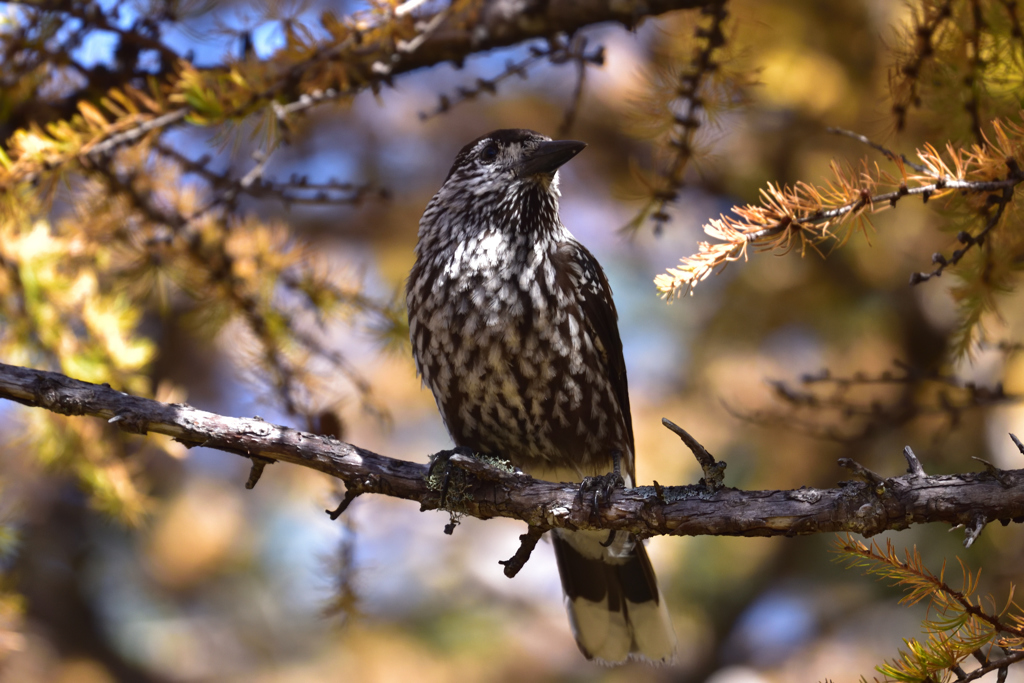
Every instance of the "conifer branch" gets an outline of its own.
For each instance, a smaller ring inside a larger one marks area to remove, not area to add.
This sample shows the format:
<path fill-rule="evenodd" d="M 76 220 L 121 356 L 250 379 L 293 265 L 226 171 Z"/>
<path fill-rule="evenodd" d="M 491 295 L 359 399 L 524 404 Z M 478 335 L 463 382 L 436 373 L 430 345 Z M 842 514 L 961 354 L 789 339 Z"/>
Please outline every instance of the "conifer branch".
<path fill-rule="evenodd" d="M 997 205 L 983 228 L 975 237 L 964 231 L 960 239 L 966 245 L 952 254 L 952 263 L 958 262 L 972 246 L 983 243 L 988 235 L 999 223 L 1006 205 L 1012 201 L 1015 189 L 1024 181 L 1024 125 L 996 120 L 993 124 L 993 139 L 967 149 L 948 145 L 944 156 L 929 144 L 916 152 L 924 168 L 922 172 L 910 172 L 900 158 L 889 157 L 896 167 L 896 176 L 862 161 L 859 173 L 832 163 L 832 178 L 820 186 L 800 181 L 793 187 L 771 184 L 760 190 L 760 204 L 733 207 L 731 215 L 723 215 L 704 224 L 704 229 L 716 242 L 701 242 L 697 253 L 682 259 L 681 264 L 654 279 L 662 298 L 669 299 L 687 293 L 716 270 L 748 256 L 749 249 L 786 253 L 799 246 L 802 254 L 809 248 L 820 253 L 822 245 L 830 241 L 842 245 L 849 237 L 850 231 L 841 234 L 833 228 L 865 220 L 870 214 L 894 208 L 906 197 L 921 197 L 923 201 L 956 195 L 979 198 L 981 205 Z M 910 281 L 915 284 L 927 279 L 930 275 L 915 274 Z M 938 273 L 945 267 L 939 259 Z"/>
<path fill-rule="evenodd" d="M 507 61 L 502 71 L 489 78 L 478 77 L 472 86 L 460 86 L 453 95 L 443 94 L 439 96 L 437 105 L 431 111 L 419 111 L 419 117 L 422 122 L 446 113 L 459 104 L 476 99 L 484 94 L 496 95 L 499 85 L 515 76 L 523 79 L 527 78 L 529 69 L 543 61 L 556 65 L 575 63 L 578 69 L 584 70 L 588 64 L 599 66 L 604 62 L 604 49 L 600 46 L 588 53 L 586 38 L 579 37 L 571 41 L 563 36 L 552 36 L 545 47 L 531 46 L 529 56 L 517 61 Z M 572 101 L 577 104 L 582 91 L 582 76 L 580 78 Z"/>
<path fill-rule="evenodd" d="M 222 193 L 231 187 L 231 194 L 219 194 L 220 203 L 224 203 L 229 197 L 244 194 L 260 199 L 275 199 L 288 208 L 292 205 L 358 205 L 370 198 L 385 200 L 390 199 L 390 192 L 387 188 L 365 184 L 342 182 L 332 178 L 323 182 L 312 181 L 306 176 L 293 175 L 288 181 L 271 180 L 261 176 L 253 178 L 248 184 L 243 185 L 241 180 L 210 169 L 210 156 L 204 156 L 194 159 L 162 141 L 156 141 L 153 146 L 158 153 L 175 161 L 183 171 L 201 176 L 216 191 Z"/>
<path fill-rule="evenodd" d="M 929 605 L 928 617 L 922 622 L 928 641 L 906 640 L 907 651 L 901 650 L 899 658 L 875 668 L 889 681 L 930 681 L 949 673 L 955 674 L 957 681 L 976 680 L 989 671 L 1000 671 L 1000 680 L 1004 679 L 1007 667 L 1024 659 L 1024 614 L 1012 600 L 1013 586 L 1009 589 L 1010 596 L 1000 610 L 992 597 L 985 600 L 977 596 L 980 572 L 970 572 L 960 560 L 963 582 L 962 589 L 953 588 L 945 579 L 945 564 L 937 576 L 926 567 L 916 549 L 907 550 L 903 559 L 899 557 L 891 541 L 887 539 L 885 549 L 875 542 L 865 544 L 848 536 L 837 541 L 836 548 L 840 561 L 886 580 L 908 591 L 900 603 L 912 605 L 926 600 Z M 960 665 L 972 656 L 982 665 L 968 675 Z M 997 649 L 1004 654 L 1000 657 L 991 657 Z M 986 602 L 992 606 L 991 611 L 983 606 Z"/>
<path fill-rule="evenodd" d="M 707 0 L 655 0 L 641 4 L 607 3 L 600 0 L 553 0 L 526 11 L 511 11 L 500 3 L 486 3 L 478 16 L 466 18 L 446 7 L 430 15 L 413 16 L 413 12 L 398 13 L 380 5 L 362 20 L 334 21 L 324 28 L 332 35 L 326 43 L 303 42 L 297 37 L 277 57 L 273 69 L 260 62 L 236 64 L 232 69 L 200 69 L 181 61 L 177 72 L 162 83 L 151 81 L 148 94 L 129 86 L 111 91 L 100 108 L 86 101 L 78 102 L 79 115 L 51 125 L 47 130 L 18 131 L 5 155 L 0 156 L 0 191 L 16 184 L 37 182 L 41 176 L 113 151 L 122 146 L 185 123 L 210 126 L 243 119 L 268 108 L 285 127 L 292 115 L 324 102 L 390 84 L 395 77 L 448 61 L 460 63 L 474 54 L 537 39 L 553 39 L 560 34 L 572 34 L 592 24 L 615 21 L 631 28 L 644 18 L 677 9 L 703 6 Z"/>
<path fill-rule="evenodd" d="M 904 39 L 909 45 L 904 54 L 900 56 L 890 76 L 890 88 L 893 100 L 892 111 L 896 118 L 897 130 L 903 130 L 906 125 L 907 114 L 910 108 L 920 106 L 920 96 L 919 91 L 922 73 L 928 63 L 935 58 L 937 37 L 953 15 L 952 8 L 953 0 L 941 0 L 933 3 L 925 3 L 922 8 L 913 10 L 912 25 L 906 32 Z"/>
<path fill-rule="evenodd" d="M 718 95 L 712 91 L 714 83 L 721 80 L 722 63 L 718 55 L 726 45 L 725 24 L 729 16 L 726 0 L 716 0 L 701 7 L 700 15 L 707 18 L 705 24 L 698 24 L 694 31 L 695 50 L 673 79 L 664 78 L 665 83 L 654 85 L 655 97 L 659 96 L 663 86 L 671 89 L 671 96 L 662 103 L 664 110 L 655 116 L 670 117 L 669 131 L 664 141 L 665 158 L 653 177 L 646 181 L 650 196 L 645 205 L 625 227 L 625 231 L 635 231 L 648 219 L 653 220 L 655 233 L 659 233 L 670 218 L 667 207 L 677 200 L 684 185 L 686 172 L 697 153 L 697 134 L 708 122 L 708 105 L 717 104 Z"/>
<path fill-rule="evenodd" d="M 226 215 L 211 215 L 231 204 L 239 193 L 257 184 L 268 157 L 259 158 L 244 178 L 221 187 L 207 202 L 187 216 L 160 206 L 152 194 L 137 187 L 135 174 L 120 172 L 111 159 L 104 157 L 93 162 L 111 194 L 123 198 L 148 222 L 170 228 L 175 253 L 188 262 L 189 278 L 202 280 L 200 291 L 216 290 L 235 315 L 239 316 L 259 346 L 259 361 L 268 374 L 272 389 L 288 415 L 310 418 L 310 410 L 299 401 L 306 385 L 305 373 L 285 350 L 290 345 L 298 345 L 302 350 L 327 361 L 357 391 L 364 409 L 383 418 L 386 412 L 373 401 L 370 384 L 341 353 L 327 348 L 302 328 L 295 316 L 261 293 L 264 288 L 254 285 L 251 275 L 257 275 L 262 282 L 279 282 L 292 290 L 321 298 L 321 306 L 329 299 L 358 306 L 364 311 L 379 311 L 383 308 L 362 295 L 343 292 L 325 282 L 313 282 L 290 270 L 301 270 L 297 259 L 283 258 L 280 265 L 262 268 L 248 276 L 240 273 L 237 263 L 245 257 L 232 252 L 230 245 L 237 230 Z M 196 238 L 203 231 L 200 222 L 207 216 L 219 226 L 216 232 L 205 239 Z"/>

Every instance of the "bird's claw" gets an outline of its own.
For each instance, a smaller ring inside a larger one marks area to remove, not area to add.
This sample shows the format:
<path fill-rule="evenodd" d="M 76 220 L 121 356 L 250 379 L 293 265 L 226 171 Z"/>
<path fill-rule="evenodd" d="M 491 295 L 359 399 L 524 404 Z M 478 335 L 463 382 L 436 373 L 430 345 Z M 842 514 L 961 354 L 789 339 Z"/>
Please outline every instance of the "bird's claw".
<path fill-rule="evenodd" d="M 604 475 L 585 477 L 579 487 L 579 496 L 581 500 L 592 500 L 592 509 L 596 510 L 600 508 L 603 503 L 609 500 L 615 489 L 624 488 L 625 484 L 624 480 L 619 472 L 613 471 Z"/>
<path fill-rule="evenodd" d="M 454 471 L 458 469 L 451 461 L 452 455 L 460 455 L 472 458 L 476 456 L 471 448 L 457 446 L 452 449 L 439 452 L 432 457 L 428 468 L 427 479 L 429 487 L 440 492 L 440 503 L 442 508 L 447 507 L 448 500 Z"/>

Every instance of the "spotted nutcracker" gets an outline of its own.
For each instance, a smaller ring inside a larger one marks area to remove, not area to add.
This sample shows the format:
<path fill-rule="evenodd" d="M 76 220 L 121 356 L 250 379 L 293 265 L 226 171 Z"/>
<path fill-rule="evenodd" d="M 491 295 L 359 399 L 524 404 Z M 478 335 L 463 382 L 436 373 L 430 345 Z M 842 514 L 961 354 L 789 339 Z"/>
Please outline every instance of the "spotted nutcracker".
<path fill-rule="evenodd" d="M 407 298 L 411 340 L 417 369 L 434 396 L 446 426 L 456 446 L 506 458 L 532 476 L 545 480 L 578 482 L 608 473 L 619 460 L 626 487 L 634 485 L 634 446 L 625 367 L 612 294 L 606 276 L 595 258 L 560 222 L 558 207 L 558 169 L 586 147 L 581 141 L 557 141 L 528 130 L 497 130 L 466 145 L 458 154 L 447 177 L 420 219 L 416 262 L 408 279 Z M 633 658 L 662 662 L 672 659 L 676 643 L 667 610 L 644 546 L 628 532 L 555 531 L 553 541 L 569 616 L 579 648 L 587 658 L 611 665 Z"/>

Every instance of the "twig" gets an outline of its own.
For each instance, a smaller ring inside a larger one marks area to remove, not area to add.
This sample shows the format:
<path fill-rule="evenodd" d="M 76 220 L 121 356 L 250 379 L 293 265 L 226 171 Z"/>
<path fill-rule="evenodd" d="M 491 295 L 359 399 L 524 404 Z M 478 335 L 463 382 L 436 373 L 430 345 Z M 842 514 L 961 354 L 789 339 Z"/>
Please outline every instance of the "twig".
<path fill-rule="evenodd" d="M 908 464 L 908 473 L 918 478 L 923 478 L 928 477 L 922 465 L 914 452 L 908 444 L 904 449 L 903 452 Z"/>
<path fill-rule="evenodd" d="M 547 47 L 530 46 L 530 55 L 518 61 L 507 61 L 503 70 L 490 78 L 478 77 L 472 87 L 460 86 L 454 95 L 440 95 L 436 106 L 431 111 L 419 111 L 419 120 L 425 121 L 448 112 L 456 105 L 475 99 L 483 94 L 496 94 L 499 85 L 514 76 L 526 79 L 529 68 L 545 60 L 557 65 L 572 61 L 577 64 L 580 70 L 585 70 L 586 64 L 603 65 L 604 51 L 600 46 L 590 53 L 586 52 L 587 40 L 581 37 L 569 42 L 559 36 L 549 38 Z M 582 76 L 580 76 L 573 102 L 577 103 L 582 91 Z"/>
<path fill-rule="evenodd" d="M 325 182 L 312 182 L 305 176 L 294 175 L 287 182 L 270 180 L 261 176 L 247 187 L 242 187 L 239 180 L 209 169 L 210 159 L 207 155 L 194 160 L 163 141 L 156 141 L 153 146 L 156 151 L 178 163 L 185 172 L 199 175 L 216 190 L 235 185 L 237 193 L 244 193 L 260 199 L 275 198 L 287 207 L 293 204 L 327 205 L 357 205 L 367 197 L 375 196 L 383 200 L 390 199 L 390 193 L 386 188 L 338 181 L 331 179 Z"/>
<path fill-rule="evenodd" d="M 953 251 L 952 256 L 948 259 L 941 254 L 935 254 L 932 259 L 937 265 L 935 269 L 929 273 L 919 272 L 911 273 L 910 284 L 915 285 L 941 275 L 946 267 L 957 264 L 972 247 L 983 245 L 988 234 L 999 222 L 1008 204 L 1012 201 L 1014 192 L 1013 187 L 1004 187 L 1001 196 L 994 201 L 997 207 L 987 221 L 985 227 L 975 236 L 965 231 L 958 232 L 957 240 L 964 246 Z M 1019 176 L 1020 170 L 1014 161 L 1011 165 L 1013 174 Z"/>
<path fill-rule="evenodd" d="M 636 230 L 648 216 L 653 222 L 655 234 L 659 233 L 670 218 L 666 208 L 676 200 L 685 183 L 685 173 L 694 155 L 696 135 L 704 122 L 706 93 L 706 85 L 721 66 L 714 60 L 714 53 L 726 44 L 724 25 L 728 17 L 727 0 L 713 0 L 701 8 L 701 14 L 711 18 L 707 26 L 698 26 L 695 32 L 699 45 L 686 69 L 680 74 L 676 97 L 673 102 L 673 121 L 668 143 L 671 157 L 666 166 L 658 172 L 660 185 L 655 191 L 651 199 L 634 220 L 625 226 L 625 230 Z"/>
<path fill-rule="evenodd" d="M 985 466 L 987 472 L 991 475 L 1005 487 L 1012 485 L 1010 481 L 1004 476 L 1004 470 L 997 467 L 992 463 L 982 458 L 975 456 L 970 456 L 975 460 L 981 463 Z"/>
<path fill-rule="evenodd" d="M 936 6 L 934 14 L 919 20 L 915 13 L 915 22 L 914 31 L 907 37 L 915 41 L 914 50 L 909 60 L 896 66 L 896 79 L 891 87 L 893 100 L 892 110 L 897 120 L 897 130 L 902 131 L 905 126 L 908 109 L 913 106 L 920 106 L 920 99 L 918 93 L 918 83 L 924 67 L 928 60 L 933 58 L 935 53 L 933 39 L 943 24 L 952 17 L 952 0 L 945 0 Z"/>
<path fill-rule="evenodd" d="M 966 678 L 962 679 L 962 683 L 966 683 L 977 680 L 993 671 L 999 671 L 999 678 L 996 683 L 1001 683 L 1005 680 L 1009 665 L 1024 660 L 1024 651 L 1014 651 L 1004 657 L 989 663 L 970 673 Z"/>
<path fill-rule="evenodd" d="M 888 481 L 878 474 L 857 462 L 849 458 L 838 458 L 838 464 L 842 467 L 850 470 L 856 475 L 877 487 L 885 487 Z"/>
<path fill-rule="evenodd" d="M 165 130 L 184 121 L 189 112 L 188 108 L 181 108 L 155 118 L 146 120 L 133 127 L 114 134 L 93 145 L 87 145 L 82 148 L 81 156 L 92 159 L 107 155 L 120 146 L 135 142 L 151 132 L 159 130 Z"/>
<path fill-rule="evenodd" d="M 269 459 L 256 456 L 250 457 L 251 463 L 251 467 L 249 476 L 245 486 L 246 489 L 253 489 L 261 477 L 264 469 L 266 465 L 274 463 L 276 461 Z"/>
<path fill-rule="evenodd" d="M 729 263 L 745 258 L 751 245 L 764 250 L 791 248 L 794 240 L 814 246 L 834 237 L 829 228 L 847 217 L 865 212 L 876 212 L 895 207 L 899 201 L 908 196 L 920 196 L 926 201 L 937 193 L 946 193 L 953 190 L 976 194 L 1000 192 L 1012 198 L 1013 189 L 1024 181 L 1024 174 L 1012 159 L 1007 164 L 1012 168 L 1005 179 L 991 181 L 978 181 L 942 178 L 928 184 L 910 187 L 903 183 L 894 191 L 872 195 L 865 187 L 860 190 L 855 198 L 841 205 L 810 211 L 802 207 L 809 201 L 807 188 L 786 189 L 770 186 L 763 206 L 734 207 L 733 211 L 739 215 L 740 219 L 724 216 L 710 221 L 704 227 L 705 231 L 722 241 L 700 243 L 698 253 L 682 259 L 681 263 L 655 279 L 655 283 L 663 298 L 669 298 L 690 292 L 698 283 Z M 1000 200 L 1000 208 L 994 213 L 985 229 L 976 238 L 963 231 L 960 236 L 965 242 L 980 243 L 1002 215 L 1006 203 Z M 912 284 L 929 278 L 929 274 L 917 273 L 911 279 Z M 953 252 L 957 262 L 964 253 Z"/>
<path fill-rule="evenodd" d="M 834 127 L 827 127 L 826 132 L 851 138 L 860 142 L 878 151 L 891 161 L 898 160 L 919 173 L 925 173 L 927 169 L 924 165 L 912 161 L 902 154 L 898 155 L 890 150 L 879 144 L 874 142 L 864 135 L 845 129 Z"/>
<path fill-rule="evenodd" d="M 980 514 L 975 516 L 969 525 L 965 529 L 964 548 L 970 548 L 980 535 L 988 520 L 982 515 Z"/>
<path fill-rule="evenodd" d="M 353 484 L 346 483 L 346 489 L 342 500 L 334 510 L 327 510 L 325 511 L 333 521 L 339 518 L 348 508 L 351 503 L 362 493 L 361 489 Z"/>
<path fill-rule="evenodd" d="M 727 465 L 724 461 L 717 461 L 700 443 L 684 430 L 666 418 L 662 418 L 662 425 L 677 435 L 691 451 L 701 467 L 705 477 L 699 482 L 706 487 L 709 492 L 713 493 L 724 487 L 724 471 Z"/>
<path fill-rule="evenodd" d="M 505 576 L 512 579 L 522 568 L 529 559 L 539 540 L 547 529 L 537 526 L 530 526 L 526 534 L 520 536 L 521 545 L 514 555 L 510 559 L 499 561 L 499 564 L 503 566 Z"/>
<path fill-rule="evenodd" d="M 587 39 L 583 36 L 577 36 L 573 42 L 578 45 L 572 50 L 571 57 L 576 66 L 576 83 L 573 94 L 567 107 L 557 131 L 557 136 L 561 138 L 568 136 L 575 122 L 582 99 L 588 64 L 603 65 L 604 61 L 604 46 L 598 47 L 595 55 L 588 57 L 585 53 Z"/>

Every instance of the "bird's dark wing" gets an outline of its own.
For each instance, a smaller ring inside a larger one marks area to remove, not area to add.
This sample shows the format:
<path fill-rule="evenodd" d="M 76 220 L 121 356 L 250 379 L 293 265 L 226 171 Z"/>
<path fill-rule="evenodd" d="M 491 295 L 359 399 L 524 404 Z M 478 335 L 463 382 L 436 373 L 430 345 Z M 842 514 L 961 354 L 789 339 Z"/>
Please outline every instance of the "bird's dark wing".
<path fill-rule="evenodd" d="M 630 452 L 626 467 L 635 483 L 635 469 L 634 464 L 635 450 L 628 391 L 627 374 L 617 322 L 617 313 L 612 296 L 612 292 L 606 276 L 596 258 L 582 244 L 570 242 L 560 247 L 555 259 L 562 259 L 568 268 L 555 268 L 562 272 L 568 271 L 578 282 L 574 283 L 579 294 L 581 316 L 585 330 L 591 337 L 600 351 L 605 373 L 610 382 L 622 414 Z"/>

